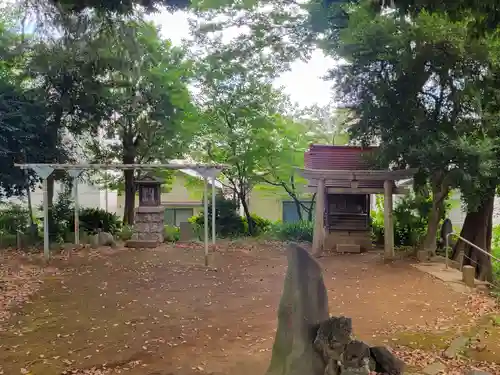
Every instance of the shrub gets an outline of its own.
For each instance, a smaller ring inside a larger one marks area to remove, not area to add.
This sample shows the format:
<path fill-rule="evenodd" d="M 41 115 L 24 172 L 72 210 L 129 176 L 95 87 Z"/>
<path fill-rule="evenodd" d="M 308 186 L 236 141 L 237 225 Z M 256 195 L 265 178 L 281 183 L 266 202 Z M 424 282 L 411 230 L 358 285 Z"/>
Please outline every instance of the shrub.
<path fill-rule="evenodd" d="M 179 240 L 180 234 L 180 230 L 178 227 L 174 226 L 165 225 L 164 228 L 164 241 L 167 242 L 176 242 Z"/>
<path fill-rule="evenodd" d="M 49 236 L 51 241 L 58 242 L 65 242 L 70 238 L 74 238 L 74 230 L 75 226 L 74 213 L 74 205 L 70 198 L 70 191 L 68 190 L 59 196 L 57 200 L 49 210 Z M 121 227 L 121 220 L 118 216 L 103 209 L 97 208 L 81 208 L 79 211 L 79 219 L 80 233 L 95 234 L 97 229 L 101 229 L 114 235 L 117 234 Z"/>
<path fill-rule="evenodd" d="M 125 225 L 118 231 L 117 236 L 121 241 L 127 241 L 131 239 L 134 232 L 133 226 L 127 225 Z"/>
<path fill-rule="evenodd" d="M 21 206 L 16 204 L 12 204 L 0 210 L 0 232 L 6 234 L 16 234 L 18 230 L 24 232 L 28 229 L 29 223 L 29 211 L 25 208 Z"/>
<path fill-rule="evenodd" d="M 11 247 L 13 248 L 17 247 L 17 236 L 16 234 L 8 233 L 2 233 L 4 234 L 0 234 L 0 248 L 7 248 Z"/>
<path fill-rule="evenodd" d="M 297 241 L 301 241 L 312 242 L 313 236 L 313 230 L 314 224 L 310 221 L 300 221 L 296 222 L 285 223 L 281 222 L 277 222 L 272 225 L 271 230 L 272 234 L 278 239 L 282 240 Z"/>
<path fill-rule="evenodd" d="M 395 206 L 393 211 L 394 223 L 394 244 L 399 247 L 412 246 L 418 246 L 423 240 L 426 234 L 429 214 L 432 207 L 432 198 L 420 195 L 415 195 L 411 194 L 402 198 Z M 377 196 L 376 206 L 377 210 L 371 212 L 371 217 L 372 239 L 375 244 L 382 244 L 384 241 L 384 218 L 383 197 Z M 437 236 L 440 235 L 438 230 Z"/>
<path fill-rule="evenodd" d="M 378 245 L 384 244 L 384 213 L 383 200 L 380 196 L 376 196 L 376 210 L 371 211 L 370 215 L 372 242 Z"/>
<path fill-rule="evenodd" d="M 89 233 L 95 234 L 99 228 L 103 231 L 116 235 L 120 231 L 122 224 L 121 220 L 118 216 L 103 209 L 97 208 L 84 208 L 80 210 L 79 215 L 80 228 L 81 228 Z M 71 214 L 68 220 L 68 229 L 73 230 L 74 228 L 74 214 Z"/>
<path fill-rule="evenodd" d="M 492 234 L 492 240 L 491 249 L 492 255 L 496 257 L 496 258 L 500 258 L 500 225 L 497 225 L 493 227 Z M 494 281 L 499 284 L 500 284 L 500 262 L 498 262 L 494 260 L 492 260 L 493 275 Z"/>
<path fill-rule="evenodd" d="M 244 219 L 239 216 L 237 212 L 237 205 L 232 201 L 218 195 L 216 198 L 216 230 L 217 236 L 222 238 L 239 236 L 246 233 Z M 204 213 L 199 214 L 194 216 L 189 220 L 195 225 L 195 229 L 200 235 L 203 231 L 204 221 Z M 211 228 L 212 216 L 212 205 L 210 204 L 208 208 L 209 213 L 208 220 L 209 227 Z"/>
<path fill-rule="evenodd" d="M 69 223 L 74 214 L 71 200 L 69 198 L 69 191 L 60 195 L 56 202 L 52 206 L 49 210 L 48 214 L 49 218 L 49 235 L 50 241 L 55 242 L 64 242 L 67 235 L 67 232 L 71 232 L 73 230 L 74 226 L 70 229 Z"/>
<path fill-rule="evenodd" d="M 273 223 L 269 220 L 261 217 L 254 214 L 252 214 L 251 217 L 254 227 L 254 235 L 258 235 L 266 232 L 270 230 Z M 242 218 L 244 225 L 244 229 L 245 233 L 249 233 L 248 227 L 248 223 L 246 218 Z"/>

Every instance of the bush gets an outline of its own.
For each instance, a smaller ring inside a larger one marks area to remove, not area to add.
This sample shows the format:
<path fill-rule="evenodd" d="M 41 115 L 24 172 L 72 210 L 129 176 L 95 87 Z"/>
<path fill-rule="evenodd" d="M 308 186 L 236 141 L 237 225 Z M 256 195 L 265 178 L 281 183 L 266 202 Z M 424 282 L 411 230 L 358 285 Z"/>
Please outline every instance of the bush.
<path fill-rule="evenodd" d="M 127 225 L 125 225 L 118 231 L 117 236 L 121 241 L 127 241 L 131 239 L 133 235 L 134 231 L 133 226 Z"/>
<path fill-rule="evenodd" d="M 57 200 L 49 211 L 49 236 L 51 241 L 56 242 L 64 242 L 73 236 L 75 226 L 74 211 L 74 205 L 70 198 L 70 192 L 69 190 L 58 196 L 60 197 Z M 101 229 L 114 235 L 118 233 L 121 227 L 121 219 L 116 215 L 99 208 L 81 208 L 79 211 L 79 219 L 80 233 L 86 232 L 89 235 L 97 233 L 97 229 Z"/>
<path fill-rule="evenodd" d="M 493 227 L 492 234 L 492 240 L 491 249 L 492 255 L 496 257 L 496 258 L 500 258 L 500 225 L 497 225 Z M 500 263 L 494 260 L 492 260 L 493 276 L 494 280 L 496 283 L 500 283 Z"/>
<path fill-rule="evenodd" d="M 74 215 L 74 213 L 71 200 L 69 198 L 69 190 L 68 192 L 61 194 L 58 199 L 49 210 L 48 214 L 49 218 L 49 237 L 51 242 L 64 242 L 68 232 L 72 232 L 74 229 L 74 225 L 70 228 L 69 223 Z"/>
<path fill-rule="evenodd" d="M 29 211 L 25 208 L 21 206 L 16 204 L 12 204 L 0 210 L 0 233 L 7 234 L 15 234 L 19 231 L 24 232 L 28 229 L 29 223 Z"/>
<path fill-rule="evenodd" d="M 84 208 L 80 210 L 79 215 L 80 228 L 81 228 L 89 233 L 93 234 L 97 233 L 97 229 L 103 229 L 101 230 L 116 235 L 121 230 L 122 222 L 118 216 L 103 209 L 97 208 Z M 74 213 L 72 213 L 68 219 L 68 230 L 74 230 Z"/>
<path fill-rule="evenodd" d="M 8 248 L 13 248 L 17 247 L 17 236 L 16 234 L 8 233 L 4 233 L 0 234 L 0 247 L 1 249 Z"/>
<path fill-rule="evenodd" d="M 164 242 L 175 242 L 179 241 L 180 234 L 180 230 L 178 227 L 174 226 L 165 225 L 164 228 Z"/>
<path fill-rule="evenodd" d="M 218 237 L 223 238 L 240 236 L 246 233 L 244 219 L 239 216 L 237 212 L 237 205 L 232 201 L 218 195 L 216 198 L 216 233 Z M 189 220 L 195 225 L 195 229 L 200 235 L 203 231 L 204 221 L 204 213 L 199 214 L 194 216 Z M 212 224 L 212 205 L 210 204 L 208 208 L 209 210 L 208 222 L 210 229 Z"/>
<path fill-rule="evenodd" d="M 393 210 L 394 224 L 394 244 L 399 247 L 412 246 L 417 246 L 422 243 L 426 234 L 429 214 L 432 207 L 432 198 L 419 195 L 409 195 L 404 197 L 397 203 Z M 371 212 L 371 217 L 372 239 L 375 244 L 383 244 L 384 240 L 384 218 L 383 197 L 377 196 L 376 206 L 377 210 Z M 437 236 L 440 236 L 438 230 Z"/>
<path fill-rule="evenodd" d="M 254 235 L 258 235 L 266 232 L 270 230 L 273 223 L 269 220 L 256 215 L 252 214 L 251 217 L 254 227 Z M 249 233 L 247 218 L 242 218 L 244 225 L 244 227 L 245 233 Z"/>
<path fill-rule="evenodd" d="M 288 223 L 278 222 L 273 224 L 271 228 L 271 232 L 276 238 L 281 240 L 298 241 L 312 242 L 313 236 L 313 231 L 314 223 L 310 221 L 299 221 L 297 222 L 292 222 Z"/>

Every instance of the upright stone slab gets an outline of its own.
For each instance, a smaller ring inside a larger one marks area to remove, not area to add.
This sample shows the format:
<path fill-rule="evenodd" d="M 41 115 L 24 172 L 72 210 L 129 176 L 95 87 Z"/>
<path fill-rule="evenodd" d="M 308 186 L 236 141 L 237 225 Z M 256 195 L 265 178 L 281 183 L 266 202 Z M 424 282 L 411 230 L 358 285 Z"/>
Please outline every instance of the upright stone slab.
<path fill-rule="evenodd" d="M 462 269 L 462 273 L 463 281 L 465 285 L 472 288 L 475 287 L 475 269 L 474 267 L 469 265 L 465 265 Z"/>
<path fill-rule="evenodd" d="M 320 354 L 314 349 L 312 344 L 315 338 L 319 323 L 328 319 L 329 315 L 327 293 L 323 280 L 320 266 L 305 249 L 295 244 L 290 244 L 287 251 L 288 267 L 283 290 L 278 311 L 278 326 L 273 347 L 271 362 L 266 374 L 271 375 L 324 375 L 325 364 Z"/>
<path fill-rule="evenodd" d="M 182 222 L 180 223 L 179 232 L 179 241 L 182 242 L 189 242 L 193 240 L 194 236 L 193 225 L 189 222 Z"/>

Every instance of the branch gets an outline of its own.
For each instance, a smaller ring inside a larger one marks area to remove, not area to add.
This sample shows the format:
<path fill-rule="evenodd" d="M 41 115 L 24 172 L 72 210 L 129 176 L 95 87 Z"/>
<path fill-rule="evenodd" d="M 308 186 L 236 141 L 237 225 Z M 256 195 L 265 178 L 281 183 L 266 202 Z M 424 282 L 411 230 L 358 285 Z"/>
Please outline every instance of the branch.
<path fill-rule="evenodd" d="M 270 185 L 280 187 L 278 186 L 283 186 L 280 183 L 274 182 L 271 181 L 266 178 L 261 176 L 262 181 Z"/>

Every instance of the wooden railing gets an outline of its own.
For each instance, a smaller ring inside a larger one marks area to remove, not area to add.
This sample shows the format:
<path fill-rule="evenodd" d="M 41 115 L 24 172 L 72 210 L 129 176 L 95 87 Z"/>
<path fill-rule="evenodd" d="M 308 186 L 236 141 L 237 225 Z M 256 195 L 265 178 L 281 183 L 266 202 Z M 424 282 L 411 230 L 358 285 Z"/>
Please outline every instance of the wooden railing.
<path fill-rule="evenodd" d="M 334 213 L 328 213 L 328 228 L 331 230 L 353 230 L 351 231 L 360 230 L 367 230 L 369 226 L 369 218 L 368 214 L 360 213 L 343 213 L 338 212 Z"/>

